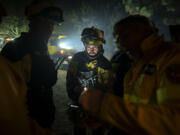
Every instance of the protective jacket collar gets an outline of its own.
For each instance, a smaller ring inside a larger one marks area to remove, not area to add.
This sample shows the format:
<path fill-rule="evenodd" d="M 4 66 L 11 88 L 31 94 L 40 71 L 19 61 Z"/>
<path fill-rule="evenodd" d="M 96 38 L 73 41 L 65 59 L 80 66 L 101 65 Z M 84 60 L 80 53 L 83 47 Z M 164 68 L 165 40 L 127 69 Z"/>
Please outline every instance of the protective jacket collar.
<path fill-rule="evenodd" d="M 158 33 L 155 33 L 151 35 L 144 40 L 142 41 L 141 45 L 141 49 L 144 55 L 145 55 L 152 51 L 152 49 L 159 48 L 162 44 L 164 41 L 164 35 L 160 36 L 156 34 Z"/>

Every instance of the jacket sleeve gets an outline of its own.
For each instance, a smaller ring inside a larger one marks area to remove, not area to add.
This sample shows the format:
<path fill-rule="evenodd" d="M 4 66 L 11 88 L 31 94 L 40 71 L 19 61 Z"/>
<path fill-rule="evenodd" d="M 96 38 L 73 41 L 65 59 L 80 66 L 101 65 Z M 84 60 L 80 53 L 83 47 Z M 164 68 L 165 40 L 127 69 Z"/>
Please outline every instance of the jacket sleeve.
<path fill-rule="evenodd" d="M 169 57 L 164 60 L 164 63 L 166 64 L 160 64 L 162 65 L 161 68 L 162 69 L 160 73 L 158 75 L 158 83 L 157 96 L 157 100 L 159 104 L 175 104 L 180 102 L 180 50 L 179 52 L 177 48 L 175 51 L 170 54 Z M 170 56 L 170 55 L 174 55 L 172 56 Z M 177 54 L 175 55 L 172 54 Z"/>
<path fill-rule="evenodd" d="M 77 101 L 78 99 L 78 95 L 75 91 L 75 87 L 77 86 L 77 75 L 78 63 L 75 56 L 74 58 L 73 56 L 73 58 L 70 63 L 68 69 L 66 79 L 66 85 L 67 93 L 70 99 L 75 100 L 73 101 Z"/>
<path fill-rule="evenodd" d="M 176 106 L 170 107 L 172 106 L 165 105 L 153 106 L 149 106 L 133 104 L 128 101 L 124 100 L 121 98 L 117 96 L 109 94 L 105 94 L 104 99 L 102 103 L 100 114 L 101 119 L 121 129 L 130 134 L 137 134 L 148 135 L 146 134 L 156 135 L 160 134 L 167 135 L 171 134 L 174 135 L 178 135 L 180 130 L 180 107 Z"/>
<path fill-rule="evenodd" d="M 30 135 L 29 119 L 27 113 L 27 111 L 25 103 L 25 97 L 27 89 L 26 86 L 25 82 L 21 74 L 18 69 L 19 65 L 17 68 L 15 63 L 11 64 L 7 59 L 4 59 L 1 55 L 0 58 L 0 134 L 5 135 Z"/>

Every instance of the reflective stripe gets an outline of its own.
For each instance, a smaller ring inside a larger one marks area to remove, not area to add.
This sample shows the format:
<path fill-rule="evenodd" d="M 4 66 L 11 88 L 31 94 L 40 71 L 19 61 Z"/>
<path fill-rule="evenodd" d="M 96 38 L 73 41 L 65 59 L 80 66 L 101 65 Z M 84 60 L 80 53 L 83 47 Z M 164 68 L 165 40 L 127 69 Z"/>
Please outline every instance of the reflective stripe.
<path fill-rule="evenodd" d="M 89 45 L 102 45 L 104 43 L 101 41 L 90 41 L 86 43 Z"/>
<path fill-rule="evenodd" d="M 133 103 L 142 104 L 148 104 L 149 100 L 147 99 L 143 99 L 134 95 L 131 95 L 131 96 L 128 94 L 124 94 L 124 100 L 127 100 Z"/>

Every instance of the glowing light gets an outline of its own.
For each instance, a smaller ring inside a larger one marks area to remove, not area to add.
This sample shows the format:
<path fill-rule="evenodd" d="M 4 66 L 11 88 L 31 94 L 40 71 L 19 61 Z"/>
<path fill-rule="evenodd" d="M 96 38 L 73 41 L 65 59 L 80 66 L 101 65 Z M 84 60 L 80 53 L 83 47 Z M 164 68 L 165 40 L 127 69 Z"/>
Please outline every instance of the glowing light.
<path fill-rule="evenodd" d="M 66 52 L 63 50 L 58 51 L 61 53 L 59 54 L 64 54 Z"/>
<path fill-rule="evenodd" d="M 60 48 L 67 49 L 71 49 L 73 48 L 69 46 L 65 43 L 60 43 L 59 46 Z"/>
<path fill-rule="evenodd" d="M 72 56 L 68 56 L 68 59 L 72 59 Z"/>
<path fill-rule="evenodd" d="M 86 87 L 84 87 L 84 91 L 87 91 L 89 89 Z"/>
<path fill-rule="evenodd" d="M 58 38 L 60 39 L 67 38 L 67 36 L 63 35 L 59 35 Z"/>
<path fill-rule="evenodd" d="M 13 41 L 15 39 L 13 38 L 6 37 L 5 40 L 6 42 Z"/>

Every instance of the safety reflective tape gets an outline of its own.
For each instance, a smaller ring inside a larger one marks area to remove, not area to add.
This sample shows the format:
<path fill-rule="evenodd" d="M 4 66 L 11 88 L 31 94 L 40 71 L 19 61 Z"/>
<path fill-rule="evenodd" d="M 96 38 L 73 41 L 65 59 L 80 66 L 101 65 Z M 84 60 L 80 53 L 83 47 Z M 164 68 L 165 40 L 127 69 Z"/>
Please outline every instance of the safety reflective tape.
<path fill-rule="evenodd" d="M 101 41 L 90 41 L 86 43 L 89 45 L 102 45 L 104 43 Z"/>

